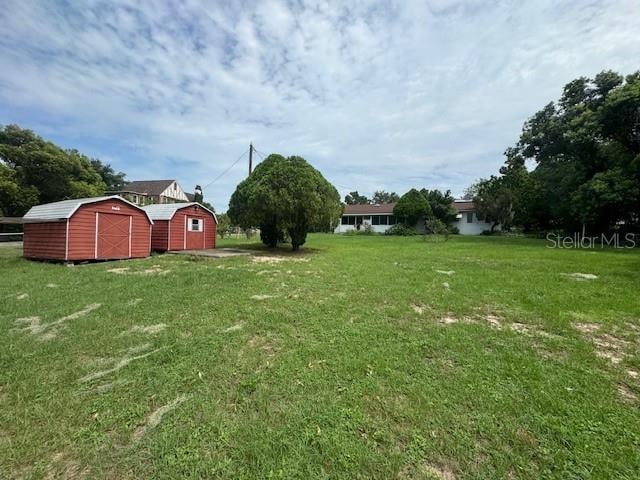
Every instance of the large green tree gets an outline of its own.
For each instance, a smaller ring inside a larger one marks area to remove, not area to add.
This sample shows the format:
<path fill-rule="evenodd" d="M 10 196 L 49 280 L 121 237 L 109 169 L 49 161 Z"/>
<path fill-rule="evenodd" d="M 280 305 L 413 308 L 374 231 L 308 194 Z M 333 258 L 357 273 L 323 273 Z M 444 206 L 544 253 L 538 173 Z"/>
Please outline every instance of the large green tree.
<path fill-rule="evenodd" d="M 104 163 L 98 159 L 91 159 L 90 162 L 95 171 L 99 174 L 106 186 L 106 190 L 111 191 L 118 191 L 123 190 L 127 183 L 125 172 L 116 172 L 110 164 Z"/>
<path fill-rule="evenodd" d="M 473 201 L 476 208 L 476 212 L 478 216 L 486 221 L 491 223 L 491 231 L 492 233 L 499 224 L 505 230 L 509 230 L 512 224 L 514 215 L 513 206 L 513 196 L 511 190 L 505 186 L 503 179 L 499 177 L 493 176 L 488 179 L 480 179 L 471 189 L 473 192 Z"/>
<path fill-rule="evenodd" d="M 231 198 L 228 212 L 231 222 L 244 228 L 259 226 L 262 241 L 272 248 L 289 236 L 294 251 L 304 244 L 309 231 L 328 231 L 334 229 L 339 220 L 342 209 L 338 192 L 320 173 L 301 157 L 293 156 L 286 158 L 277 154 L 272 154 L 259 164 L 248 178 L 239 184 Z"/>
<path fill-rule="evenodd" d="M 432 211 L 428 202 L 424 195 L 416 189 L 412 188 L 399 199 L 394 208 L 393 213 L 405 226 L 412 228 L 416 226 L 417 222 L 421 219 L 426 219 L 432 215 Z"/>
<path fill-rule="evenodd" d="M 380 191 L 375 191 L 370 203 L 377 204 L 383 204 L 396 203 L 401 197 L 395 192 L 387 192 L 383 190 L 378 190 Z"/>
<path fill-rule="evenodd" d="M 345 196 L 344 201 L 347 205 L 368 204 L 370 203 L 370 200 L 364 195 L 359 194 L 358 191 L 353 191 Z"/>
<path fill-rule="evenodd" d="M 446 225 L 456 220 L 457 212 L 453 206 L 454 200 L 450 190 L 445 191 L 444 193 L 437 189 L 429 190 L 424 188 L 420 191 L 427 200 L 431 209 L 433 217 Z"/>
<path fill-rule="evenodd" d="M 621 221 L 637 226 L 640 215 L 640 73 L 629 75 L 626 79 L 613 71 L 603 71 L 592 79 L 581 77 L 567 84 L 558 102 L 548 104 L 525 123 L 519 142 L 514 148 L 507 151 L 507 161 L 500 173 L 508 179 L 502 183 L 515 182 L 508 186 L 514 196 L 515 223 L 526 225 L 525 217 L 532 228 L 544 229 L 557 228 L 573 230 L 583 227 L 595 232 L 608 231 Z M 527 160 L 533 161 L 533 168 L 528 179 L 521 165 Z"/>
<path fill-rule="evenodd" d="M 44 140 L 31 131 L 11 124 L 0 129 L 0 162 L 3 166 L 3 182 L 0 188 L 0 198 L 12 198 L 12 191 L 16 191 L 13 184 L 17 187 L 17 195 L 22 197 L 21 203 L 12 202 L 15 206 L 9 209 L 13 214 L 21 215 L 36 202 L 45 203 L 66 199 L 98 196 L 104 193 L 106 186 L 100 174 L 91 163 L 91 159 L 75 150 L 65 150 L 50 142 Z"/>

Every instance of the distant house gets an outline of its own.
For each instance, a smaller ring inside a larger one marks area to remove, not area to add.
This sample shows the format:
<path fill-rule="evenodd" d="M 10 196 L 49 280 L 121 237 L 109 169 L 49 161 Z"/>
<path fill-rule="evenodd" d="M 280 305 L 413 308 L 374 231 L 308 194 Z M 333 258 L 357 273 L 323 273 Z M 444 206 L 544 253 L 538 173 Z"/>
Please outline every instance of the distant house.
<path fill-rule="evenodd" d="M 346 205 L 340 223 L 335 230 L 335 233 L 344 233 L 350 230 L 359 230 L 369 225 L 376 233 L 384 233 L 392 225 L 396 224 L 396 219 L 393 214 L 393 210 L 396 204 L 390 203 L 388 204 L 374 204 L 352 205 Z"/>
<path fill-rule="evenodd" d="M 374 232 L 383 233 L 391 226 L 397 223 L 397 219 L 393 214 L 395 203 L 388 204 L 346 205 L 340 223 L 335 230 L 335 233 L 344 233 L 351 230 L 361 230 L 370 225 Z M 491 230 L 491 223 L 486 222 L 482 217 L 477 214 L 476 209 L 472 201 L 456 200 L 453 205 L 457 212 L 457 219 L 450 225 L 457 228 L 461 235 L 479 235 L 485 230 Z M 420 233 L 424 233 L 424 222 L 418 222 L 416 228 Z"/>
<path fill-rule="evenodd" d="M 480 215 L 478 213 L 473 201 L 467 200 L 455 200 L 453 205 L 458 213 L 455 221 L 450 225 L 457 228 L 460 234 L 465 235 L 478 235 L 487 230 L 491 230 L 492 223 L 487 221 Z"/>
<path fill-rule="evenodd" d="M 185 202 L 193 201 L 193 194 L 186 193 L 176 180 L 171 179 L 169 180 L 149 180 L 135 181 L 131 182 L 119 191 L 107 192 L 111 194 L 116 194 L 137 205 L 162 204 Z"/>

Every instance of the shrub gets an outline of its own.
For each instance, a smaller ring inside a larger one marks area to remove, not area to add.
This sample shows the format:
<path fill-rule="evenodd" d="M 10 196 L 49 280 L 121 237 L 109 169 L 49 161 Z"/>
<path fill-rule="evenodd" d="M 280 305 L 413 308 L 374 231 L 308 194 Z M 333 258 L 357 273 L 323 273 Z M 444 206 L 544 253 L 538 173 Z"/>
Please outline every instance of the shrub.
<path fill-rule="evenodd" d="M 399 223 L 394 225 L 387 229 L 385 233 L 386 235 L 407 236 L 413 236 L 418 234 L 415 228 L 408 227 Z"/>
<path fill-rule="evenodd" d="M 426 230 L 428 234 L 445 235 L 449 235 L 449 229 L 447 225 L 439 219 L 435 218 L 429 218 L 425 223 Z"/>

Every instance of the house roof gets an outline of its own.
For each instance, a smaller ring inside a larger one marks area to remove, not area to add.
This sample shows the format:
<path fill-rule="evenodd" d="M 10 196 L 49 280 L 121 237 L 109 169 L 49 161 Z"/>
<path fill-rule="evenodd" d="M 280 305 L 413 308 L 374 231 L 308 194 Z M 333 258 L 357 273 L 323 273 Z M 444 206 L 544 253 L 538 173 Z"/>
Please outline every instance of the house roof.
<path fill-rule="evenodd" d="M 195 199 L 195 194 L 193 193 L 184 192 L 187 198 L 190 202 L 193 202 Z"/>
<path fill-rule="evenodd" d="M 147 205 L 141 208 L 154 220 L 171 220 L 177 211 L 184 208 L 190 207 L 195 205 L 212 214 L 214 217 L 216 224 L 218 223 L 216 213 L 196 202 L 186 202 L 184 203 L 156 204 Z"/>
<path fill-rule="evenodd" d="M 82 205 L 89 204 L 112 199 L 117 199 L 130 205 L 137 209 L 142 210 L 141 208 L 117 195 L 66 200 L 62 201 L 39 205 L 32 207 L 23 217 L 24 220 L 47 220 L 52 221 L 69 219 Z M 146 211 L 145 214 L 152 224 L 153 222 L 149 215 Z"/>
<path fill-rule="evenodd" d="M 458 200 L 454 201 L 453 206 L 458 212 L 475 211 L 476 209 L 474 204 L 473 201 L 463 200 Z"/>
<path fill-rule="evenodd" d="M 161 195 L 171 184 L 175 182 L 177 183 L 175 179 L 170 179 L 168 180 L 149 180 L 133 181 L 126 185 L 122 190 L 124 192 L 138 193 L 150 195 Z"/>
<path fill-rule="evenodd" d="M 372 204 L 350 205 L 345 206 L 343 214 L 346 215 L 360 215 L 383 214 L 393 214 L 393 210 L 396 204 L 397 203 L 391 203 L 387 204 Z"/>

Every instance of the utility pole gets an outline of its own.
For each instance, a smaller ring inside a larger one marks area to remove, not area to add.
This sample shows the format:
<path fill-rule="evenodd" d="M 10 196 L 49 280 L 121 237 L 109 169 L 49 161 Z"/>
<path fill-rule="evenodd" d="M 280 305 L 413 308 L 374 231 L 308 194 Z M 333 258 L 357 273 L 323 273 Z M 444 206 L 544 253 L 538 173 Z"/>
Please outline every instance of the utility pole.
<path fill-rule="evenodd" d="M 249 152 L 249 176 L 251 175 L 252 171 L 252 166 L 253 152 L 253 148 L 252 143 L 250 143 Z"/>

